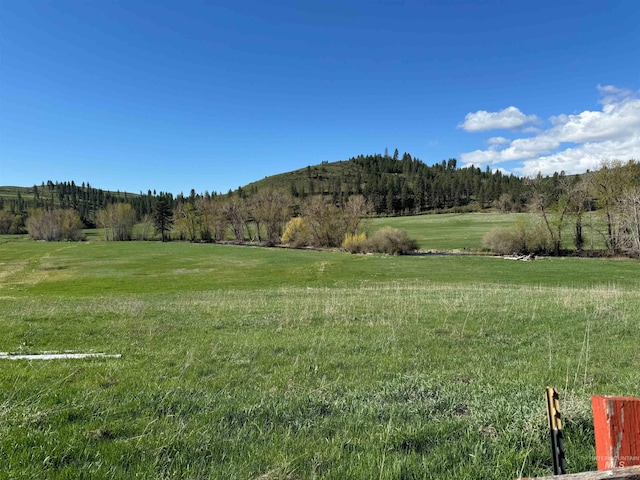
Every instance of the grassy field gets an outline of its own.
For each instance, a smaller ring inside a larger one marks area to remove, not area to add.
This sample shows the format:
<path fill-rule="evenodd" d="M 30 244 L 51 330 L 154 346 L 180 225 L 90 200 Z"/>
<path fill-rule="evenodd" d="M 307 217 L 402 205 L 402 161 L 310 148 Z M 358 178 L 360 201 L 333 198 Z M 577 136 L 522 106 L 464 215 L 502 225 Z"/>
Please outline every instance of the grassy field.
<path fill-rule="evenodd" d="M 474 252 L 483 250 L 483 237 L 491 230 L 495 228 L 510 228 L 517 224 L 518 220 L 532 222 L 540 221 L 540 215 L 532 213 L 461 213 L 449 214 L 378 218 L 369 220 L 364 223 L 365 227 L 373 231 L 385 225 L 406 230 L 410 237 L 416 239 L 423 250 Z M 604 228 L 597 213 L 589 213 L 584 216 L 583 223 L 583 234 L 585 238 L 584 249 L 604 249 Z M 573 227 L 569 218 L 566 227 L 563 231 L 563 247 L 570 250 L 574 249 L 573 242 Z"/>
<path fill-rule="evenodd" d="M 120 353 L 122 358 L 43 361 L 0 361 L 0 478 L 144 478 L 331 479 L 510 478 L 551 473 L 543 387 L 550 385 L 560 388 L 569 471 L 595 469 L 590 394 L 640 395 L 640 350 L 637 345 L 640 303 L 640 263 L 628 260 L 554 259 L 520 262 L 488 257 L 397 257 L 231 246 L 149 242 L 109 243 L 92 239 L 83 243 L 47 243 L 0 237 L 0 351 L 31 353 L 61 351 Z M 481 226 L 470 232 L 452 232 L 450 236 L 476 238 Z"/>
<path fill-rule="evenodd" d="M 370 235 L 381 227 L 388 226 L 406 230 L 409 236 L 417 241 L 422 251 L 473 253 L 488 253 L 483 244 L 483 238 L 493 228 L 513 228 L 519 221 L 536 222 L 541 220 L 539 215 L 534 213 L 507 213 L 485 212 L 480 213 L 432 214 L 417 216 L 379 217 L 364 220 L 360 227 Z M 605 227 L 597 213 L 585 214 L 584 223 L 585 249 L 603 249 Z M 563 232 L 563 247 L 573 251 L 573 227 L 568 220 L 567 225 Z M 90 240 L 105 240 L 103 229 L 89 229 L 84 231 Z M 133 232 L 134 239 L 140 238 L 141 226 L 137 224 Z M 152 231 L 145 234 L 151 239 L 160 240 L 160 235 Z M 233 233 L 229 230 L 228 239 L 233 241 Z M 253 233 L 255 228 L 254 224 L 249 224 Z"/>

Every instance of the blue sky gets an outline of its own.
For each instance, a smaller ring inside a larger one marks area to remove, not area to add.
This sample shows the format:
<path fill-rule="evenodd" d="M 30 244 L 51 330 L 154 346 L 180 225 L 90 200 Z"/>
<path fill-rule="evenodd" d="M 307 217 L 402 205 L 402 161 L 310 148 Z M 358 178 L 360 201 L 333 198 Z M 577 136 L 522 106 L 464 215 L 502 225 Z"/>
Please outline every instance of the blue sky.
<path fill-rule="evenodd" d="M 636 1 L 437 1 L 433 0 L 325 1 L 284 1 L 0 0 L 0 185 L 30 186 L 46 180 L 88 182 L 99 188 L 125 191 L 224 192 L 263 177 L 319 163 L 397 148 L 431 164 L 454 156 L 460 165 L 490 166 L 520 175 L 594 169 L 602 159 L 640 159 L 640 3 Z"/>

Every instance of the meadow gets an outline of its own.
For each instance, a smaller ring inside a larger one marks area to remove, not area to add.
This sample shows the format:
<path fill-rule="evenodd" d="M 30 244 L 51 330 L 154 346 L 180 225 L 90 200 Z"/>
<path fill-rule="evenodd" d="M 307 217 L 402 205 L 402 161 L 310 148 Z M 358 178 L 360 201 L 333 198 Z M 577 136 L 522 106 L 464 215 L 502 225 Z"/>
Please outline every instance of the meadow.
<path fill-rule="evenodd" d="M 552 473 L 543 390 L 548 385 L 559 388 L 569 472 L 596 469 L 589 396 L 596 394 L 640 396 L 640 350 L 638 346 L 640 281 L 638 261 L 622 259 L 546 258 L 527 263 L 490 257 L 428 255 L 405 257 L 171 242 L 104 242 L 96 235 L 81 243 L 43 243 L 16 237 L 0 237 L 0 351 L 30 353 L 49 351 L 103 352 L 123 357 L 44 361 L 0 360 L 0 478 L 140 478 L 331 479 L 512 478 Z M 483 227 L 422 231 L 421 244 L 430 249 L 430 234 L 470 239 L 456 248 L 471 250 Z"/>
<path fill-rule="evenodd" d="M 374 231 L 384 225 L 388 225 L 406 230 L 410 237 L 416 239 L 423 250 L 446 251 L 452 251 L 464 253 L 476 253 L 484 250 L 483 238 L 490 230 L 498 228 L 512 228 L 519 222 L 525 222 L 529 224 L 542 221 L 541 215 L 533 213 L 505 213 L 483 212 L 481 213 L 458 213 L 434 214 L 386 218 L 382 217 L 370 219 L 364 222 L 366 228 Z M 587 212 L 583 219 L 583 233 L 585 240 L 584 248 L 589 250 L 604 249 L 605 243 L 606 227 L 602 221 L 601 215 L 597 212 Z M 573 251 L 573 225 L 568 217 L 563 232 L 563 248 Z"/>

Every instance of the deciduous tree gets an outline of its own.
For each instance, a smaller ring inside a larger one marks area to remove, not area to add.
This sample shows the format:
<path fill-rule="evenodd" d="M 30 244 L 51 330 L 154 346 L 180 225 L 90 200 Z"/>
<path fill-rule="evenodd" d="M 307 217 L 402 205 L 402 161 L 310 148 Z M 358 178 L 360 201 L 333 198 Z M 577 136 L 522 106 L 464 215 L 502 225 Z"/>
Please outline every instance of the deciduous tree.
<path fill-rule="evenodd" d="M 618 160 L 603 161 L 600 169 L 591 176 L 591 183 L 596 204 L 604 219 L 607 229 L 605 237 L 608 250 L 614 253 L 621 252 L 621 238 L 622 228 L 620 202 L 622 194 L 635 186 L 640 179 L 637 178 L 640 165 L 632 161 L 625 164 Z"/>
<path fill-rule="evenodd" d="M 177 205 L 174 212 L 174 228 L 178 233 L 181 239 L 187 239 L 193 242 L 197 239 L 199 220 L 199 212 L 191 202 L 184 202 Z"/>
<path fill-rule="evenodd" d="M 362 218 L 370 214 L 371 210 L 371 207 L 369 203 L 363 195 L 351 195 L 344 205 L 342 215 L 345 223 L 346 233 L 351 235 L 355 235 L 361 222 Z"/>
<path fill-rule="evenodd" d="M 556 255 L 560 253 L 562 242 L 562 233 L 566 225 L 566 219 L 569 208 L 569 202 L 567 182 L 564 173 L 554 175 L 553 178 L 544 177 L 539 173 L 534 179 L 530 179 L 529 184 L 532 192 L 531 196 L 532 208 L 539 213 L 548 232 L 553 246 L 553 251 Z"/>
<path fill-rule="evenodd" d="M 568 195 L 568 206 L 569 212 L 574 220 L 574 245 L 577 251 L 581 251 L 584 246 L 583 223 L 583 217 L 591 202 L 589 191 L 590 177 L 589 173 L 581 177 L 576 177 L 572 183 L 568 185 L 567 191 Z"/>
<path fill-rule="evenodd" d="M 99 211 L 97 217 L 98 225 L 105 230 L 105 239 L 113 241 L 124 241 L 132 239 L 133 229 L 135 223 L 136 217 L 134 209 L 130 204 L 122 203 L 109 204 L 106 208 Z"/>
<path fill-rule="evenodd" d="M 315 196 L 310 198 L 303 210 L 304 216 L 308 222 L 313 245 L 319 247 L 333 247 L 340 246 L 345 236 L 346 230 L 346 226 L 342 216 L 341 210 L 331 202 L 329 198 L 321 196 Z"/>
<path fill-rule="evenodd" d="M 285 226 L 287 222 L 291 217 L 291 206 L 292 200 L 290 195 L 282 189 L 270 188 L 262 189 L 249 200 L 249 210 L 256 224 L 258 240 L 260 241 L 260 229 L 264 226 L 267 245 L 274 245 L 279 243 Z"/>
<path fill-rule="evenodd" d="M 242 243 L 245 239 L 244 235 L 246 219 L 247 219 L 246 204 L 242 198 L 236 196 L 232 196 L 222 203 L 222 213 L 227 221 L 229 226 L 231 229 L 237 243 Z"/>
<path fill-rule="evenodd" d="M 206 199 L 198 204 L 198 211 L 200 212 L 201 224 L 201 237 L 206 241 L 214 240 L 215 241 L 220 241 L 224 240 L 227 227 L 227 221 L 223 212 L 223 201 L 218 197 L 211 197 Z"/>

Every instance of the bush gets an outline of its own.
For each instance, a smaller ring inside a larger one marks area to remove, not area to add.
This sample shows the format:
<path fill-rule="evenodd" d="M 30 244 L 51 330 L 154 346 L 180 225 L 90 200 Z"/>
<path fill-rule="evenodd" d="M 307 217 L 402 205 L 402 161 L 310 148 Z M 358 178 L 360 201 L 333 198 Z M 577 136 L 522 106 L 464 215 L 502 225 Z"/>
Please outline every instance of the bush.
<path fill-rule="evenodd" d="M 515 226 L 510 228 L 497 228 L 490 231 L 486 234 L 483 240 L 483 245 L 492 252 L 499 255 L 522 254 L 537 254 L 546 253 L 551 250 L 551 242 L 547 233 L 539 223 L 529 222 L 522 218 L 519 218 Z"/>
<path fill-rule="evenodd" d="M 363 253 L 367 251 L 368 246 L 366 237 L 366 233 L 356 234 L 351 234 L 347 233 L 343 242 L 342 245 L 343 250 L 353 254 L 358 253 Z"/>
<path fill-rule="evenodd" d="M 300 247 L 309 245 L 311 241 L 311 235 L 309 225 L 307 219 L 303 217 L 295 217 L 288 222 L 282 237 L 282 242 L 285 244 L 289 244 L 295 247 Z"/>
<path fill-rule="evenodd" d="M 368 250 L 377 253 L 385 253 L 391 255 L 404 255 L 412 253 L 418 250 L 418 246 L 417 241 L 408 237 L 406 231 L 390 227 L 384 227 L 374 233 L 369 242 L 369 246 Z"/>
<path fill-rule="evenodd" d="M 11 233 L 11 227 L 14 219 L 14 215 L 7 210 L 0 210 L 0 234 L 6 234 Z"/>
<path fill-rule="evenodd" d="M 24 218 L 23 214 L 14 214 L 7 210 L 0 210 L 0 234 L 21 234 L 26 233 Z"/>
<path fill-rule="evenodd" d="M 77 241 L 84 240 L 85 236 L 82 230 L 83 225 L 76 211 L 67 209 L 59 209 L 47 211 L 39 209 L 32 212 L 27 221 L 27 228 L 30 238 L 35 240 L 58 241 L 64 240 L 73 241 Z"/>
<path fill-rule="evenodd" d="M 505 228 L 495 228 L 486 233 L 483 239 L 483 244 L 485 248 L 498 255 L 520 254 L 524 253 L 524 244 L 518 239 L 514 230 Z"/>

